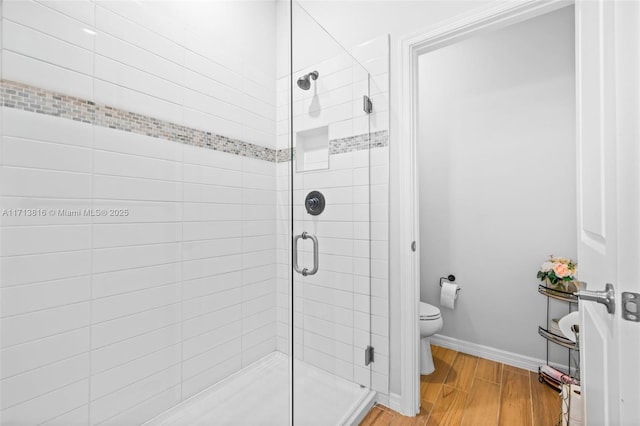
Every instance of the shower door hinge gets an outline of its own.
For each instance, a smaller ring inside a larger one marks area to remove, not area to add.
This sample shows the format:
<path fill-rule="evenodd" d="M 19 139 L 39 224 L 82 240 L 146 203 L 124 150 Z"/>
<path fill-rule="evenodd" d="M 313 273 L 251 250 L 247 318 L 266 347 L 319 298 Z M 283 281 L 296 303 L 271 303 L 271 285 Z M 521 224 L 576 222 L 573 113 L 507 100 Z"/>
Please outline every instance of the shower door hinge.
<path fill-rule="evenodd" d="M 372 101 L 370 97 L 366 95 L 364 95 L 363 98 L 363 111 L 369 114 L 371 113 L 373 109 L 373 105 Z"/>
<path fill-rule="evenodd" d="M 374 348 L 371 346 L 367 346 L 367 347 L 365 350 L 365 366 L 367 366 L 373 362 L 374 362 Z"/>

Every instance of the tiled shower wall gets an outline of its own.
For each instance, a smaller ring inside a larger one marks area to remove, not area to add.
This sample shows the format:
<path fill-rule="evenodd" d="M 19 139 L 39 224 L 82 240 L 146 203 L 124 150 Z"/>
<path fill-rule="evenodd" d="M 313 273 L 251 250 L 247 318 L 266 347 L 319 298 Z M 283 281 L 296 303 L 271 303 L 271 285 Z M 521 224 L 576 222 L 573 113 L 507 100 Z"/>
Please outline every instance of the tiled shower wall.
<path fill-rule="evenodd" d="M 2 6 L 2 75 L 5 85 L 0 152 L 0 226 L 1 419 L 3 424 L 138 424 L 276 349 L 275 186 L 275 77 L 255 72 L 233 45 L 211 43 L 205 19 L 187 27 L 189 12 L 170 10 L 172 3 L 106 2 L 65 2 L 3 1 Z M 252 11 L 236 11 L 235 27 L 264 21 L 264 11 L 258 3 Z M 176 142 L 171 129 L 199 136 L 186 141 L 203 147 Z M 26 103 L 12 81 L 21 83 L 37 94 Z M 254 43 L 256 62 L 269 45 Z M 83 214 L 83 209 L 108 210 L 107 216 Z M 45 98 L 57 105 L 50 111 L 38 103 Z M 124 118 L 133 120 L 132 128 L 124 130 Z M 113 122 L 95 120 L 98 111 Z"/>
<path fill-rule="evenodd" d="M 384 37 L 353 48 L 353 53 L 371 74 L 371 95 L 374 105 L 374 112 L 369 116 L 362 111 L 362 95 L 367 93 L 366 70 L 347 54 L 336 56 L 300 69 L 295 77 L 317 69 L 321 75 L 308 92 L 293 87 L 293 132 L 328 126 L 329 148 L 329 168 L 322 170 L 302 172 L 293 171 L 294 234 L 306 231 L 314 234 L 319 238 L 320 270 L 316 275 L 304 277 L 295 273 L 294 337 L 296 357 L 346 379 L 374 388 L 383 402 L 388 400 L 389 352 L 388 327 L 388 39 Z M 290 318 L 290 214 L 291 162 L 277 164 L 278 195 L 278 349 L 284 352 L 289 350 Z M 283 76 L 278 81 L 278 146 L 286 146 L 288 131 L 289 76 Z M 303 204 L 306 193 L 319 189 L 326 197 L 327 207 L 320 216 L 306 214 Z M 309 267 L 312 263 L 310 243 L 300 241 L 299 246 L 300 264 Z M 364 350 L 369 343 L 375 348 L 375 361 L 370 369 L 364 365 Z M 371 139 L 366 136 L 370 127 Z"/>

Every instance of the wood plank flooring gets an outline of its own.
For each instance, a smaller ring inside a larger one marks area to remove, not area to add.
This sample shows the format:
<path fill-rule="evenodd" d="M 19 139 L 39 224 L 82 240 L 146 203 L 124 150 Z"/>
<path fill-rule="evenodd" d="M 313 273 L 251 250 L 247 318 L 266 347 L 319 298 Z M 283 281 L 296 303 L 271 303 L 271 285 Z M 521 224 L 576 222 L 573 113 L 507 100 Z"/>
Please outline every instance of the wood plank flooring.
<path fill-rule="evenodd" d="M 560 406 L 560 399 L 557 393 L 546 385 L 539 383 L 535 373 L 437 346 L 432 346 L 435 368 L 435 372 L 428 376 L 421 376 L 421 412 L 415 417 L 406 417 L 382 405 L 375 405 L 362 422 L 360 426 L 422 426 L 426 425 L 469 426 L 555 426 L 559 418 Z"/>

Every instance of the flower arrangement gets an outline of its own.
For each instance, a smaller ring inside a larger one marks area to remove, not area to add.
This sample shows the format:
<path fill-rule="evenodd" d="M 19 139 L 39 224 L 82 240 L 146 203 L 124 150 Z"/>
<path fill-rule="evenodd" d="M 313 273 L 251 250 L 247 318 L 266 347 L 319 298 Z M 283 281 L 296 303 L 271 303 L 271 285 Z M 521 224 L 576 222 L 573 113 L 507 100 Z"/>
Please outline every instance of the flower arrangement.
<path fill-rule="evenodd" d="M 569 285 L 575 278 L 574 276 L 577 270 L 577 263 L 572 259 L 557 257 L 551 255 L 548 260 L 543 263 L 537 274 L 537 278 L 541 281 L 545 282 L 547 286 L 566 291 L 569 287 Z"/>

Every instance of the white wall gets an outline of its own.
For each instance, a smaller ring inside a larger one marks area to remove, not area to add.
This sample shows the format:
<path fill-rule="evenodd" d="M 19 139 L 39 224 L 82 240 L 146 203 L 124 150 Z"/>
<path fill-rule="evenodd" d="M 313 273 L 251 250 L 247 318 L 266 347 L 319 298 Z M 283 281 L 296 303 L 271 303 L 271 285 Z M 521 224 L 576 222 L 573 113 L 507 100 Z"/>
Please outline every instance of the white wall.
<path fill-rule="evenodd" d="M 52 116 L 3 107 L 0 149 L 0 208 L 123 208 L 131 213 L 124 217 L 0 217 L 0 341 L 0 415 L 6 424 L 139 424 L 276 349 L 275 163 Z M 264 146 L 275 147 L 275 10 L 273 2 L 248 3 L 66 2 L 3 1 L 2 78 Z"/>
<path fill-rule="evenodd" d="M 573 7 L 569 7 L 488 34 L 472 38 L 423 55 L 419 61 L 419 124 L 418 157 L 420 188 L 421 299 L 439 307 L 439 277 L 454 274 L 461 288 L 455 311 L 441 309 L 444 322 L 442 335 L 540 359 L 546 357 L 546 343 L 536 334 L 537 326 L 546 323 L 546 299 L 537 293 L 537 269 L 550 253 L 576 259 L 576 177 L 574 43 Z M 566 364 L 565 356 L 556 360 Z"/>

